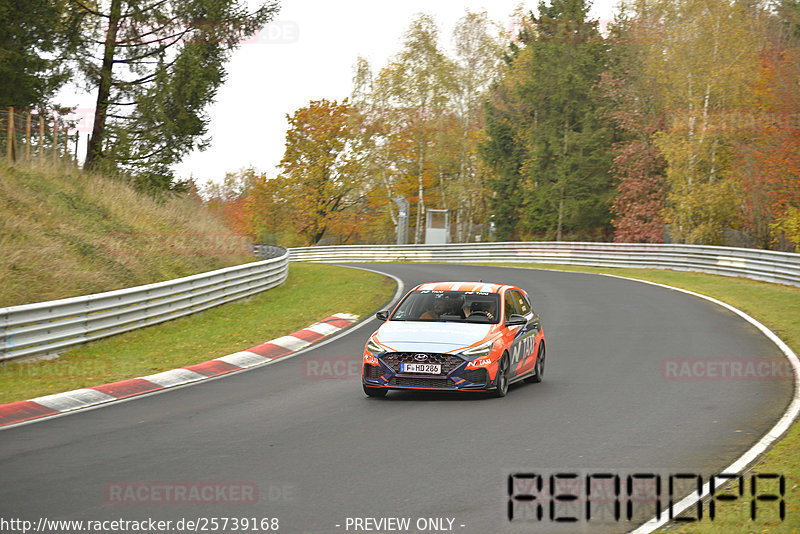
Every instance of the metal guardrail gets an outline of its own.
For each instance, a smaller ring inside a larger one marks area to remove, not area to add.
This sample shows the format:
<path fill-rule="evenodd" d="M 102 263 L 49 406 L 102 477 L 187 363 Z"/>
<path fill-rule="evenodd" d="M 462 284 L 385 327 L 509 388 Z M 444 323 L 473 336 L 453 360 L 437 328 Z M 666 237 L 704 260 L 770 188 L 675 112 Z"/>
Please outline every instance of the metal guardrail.
<path fill-rule="evenodd" d="M 231 267 L 173 280 L 91 295 L 11 307 L 0 308 L 0 362 L 30 356 L 56 353 L 77 345 L 105 337 L 169 320 L 253 295 L 281 284 L 288 276 L 289 253 L 284 249 L 283 254 L 272 259 Z"/>
<path fill-rule="evenodd" d="M 667 269 L 704 272 L 800 286 L 800 254 L 725 247 L 667 244 L 532 242 L 507 242 L 503 243 L 464 243 L 440 245 L 346 245 L 284 249 L 256 244 L 252 251 L 260 257 L 277 256 L 271 259 L 163 282 L 92 295 L 5 308 L 0 308 L 0 362 L 31 356 L 56 353 L 87 342 L 194 313 L 225 303 L 250 296 L 281 284 L 288 277 L 288 261 L 357 262 L 534 263 Z"/>
<path fill-rule="evenodd" d="M 279 257 L 286 253 L 286 248 L 279 246 L 274 245 L 252 244 L 251 247 L 252 251 L 256 256 L 258 258 L 262 260 L 274 258 Z"/>
<path fill-rule="evenodd" d="M 578 242 L 500 242 L 496 243 L 464 243 L 437 245 L 349 245 L 291 248 L 289 252 L 291 261 L 333 262 L 430 262 L 453 263 L 465 262 L 496 263 L 539 263 L 598 266 L 666 269 L 703 272 L 728 276 L 736 276 L 776 283 L 800 286 L 800 254 L 727 247 L 673 244 L 645 244 Z"/>

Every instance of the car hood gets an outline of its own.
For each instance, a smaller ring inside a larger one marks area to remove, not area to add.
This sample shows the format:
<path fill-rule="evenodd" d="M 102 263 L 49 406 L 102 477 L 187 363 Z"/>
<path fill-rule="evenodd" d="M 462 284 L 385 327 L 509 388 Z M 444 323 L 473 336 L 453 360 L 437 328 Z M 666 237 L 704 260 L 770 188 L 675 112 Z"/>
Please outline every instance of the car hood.
<path fill-rule="evenodd" d="M 493 325 L 489 324 L 478 324 L 435 322 L 397 321 L 387 321 L 380 327 L 376 333 L 377 340 L 395 351 L 404 352 L 428 350 L 434 352 L 446 352 L 472 345 L 486 338 Z"/>

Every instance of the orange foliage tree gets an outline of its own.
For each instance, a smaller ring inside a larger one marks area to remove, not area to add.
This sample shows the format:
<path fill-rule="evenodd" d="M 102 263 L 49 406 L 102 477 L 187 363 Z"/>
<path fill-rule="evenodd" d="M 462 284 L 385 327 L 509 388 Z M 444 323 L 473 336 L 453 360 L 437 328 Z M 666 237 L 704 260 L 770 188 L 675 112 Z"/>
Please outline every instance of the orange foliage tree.
<path fill-rule="evenodd" d="M 258 177 L 254 169 L 246 169 L 235 173 L 227 173 L 225 177 L 221 183 L 209 182 L 199 188 L 200 192 L 208 209 L 224 221 L 226 225 L 239 235 L 247 236 L 251 239 L 255 237 L 250 230 L 245 208 L 250 189 Z"/>
<path fill-rule="evenodd" d="M 305 245 L 317 244 L 330 230 L 332 221 L 342 212 L 360 203 L 363 196 L 358 156 L 357 138 L 352 131 L 352 109 L 346 99 L 341 103 L 324 99 L 311 102 L 288 117 L 289 127 L 287 132 L 285 153 L 280 165 L 283 174 L 270 185 L 275 189 L 271 202 L 280 202 L 282 220 L 291 223 L 300 242 Z"/>
<path fill-rule="evenodd" d="M 738 147 L 739 169 L 745 192 L 743 207 L 747 229 L 756 237 L 760 246 L 766 248 L 778 241 L 788 240 L 800 245 L 800 124 L 797 117 L 800 106 L 800 49 L 787 43 L 773 43 L 761 52 L 759 68 L 753 88 L 757 101 L 754 111 L 738 119 L 754 130 L 754 137 Z"/>

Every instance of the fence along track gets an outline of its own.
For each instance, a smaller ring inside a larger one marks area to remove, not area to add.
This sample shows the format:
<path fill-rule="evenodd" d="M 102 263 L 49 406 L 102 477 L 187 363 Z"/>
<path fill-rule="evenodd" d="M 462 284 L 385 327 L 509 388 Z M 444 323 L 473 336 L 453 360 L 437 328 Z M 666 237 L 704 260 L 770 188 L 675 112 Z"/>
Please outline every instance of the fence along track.
<path fill-rule="evenodd" d="M 76 124 L 80 118 L 72 118 L 73 114 L 61 115 L 57 111 L 21 110 L 12 107 L 0 110 L 0 157 L 5 156 L 7 163 L 54 163 L 65 161 L 76 164 L 78 160 L 78 148 L 80 129 Z"/>
<path fill-rule="evenodd" d="M 26 357 L 56 353 L 87 342 L 191 314 L 235 300 L 251 296 L 281 284 L 288 276 L 288 254 L 284 249 L 281 255 L 267 260 L 236 266 L 173 280 L 91 295 L 12 307 L 0 308 L 0 362 Z"/>
<path fill-rule="evenodd" d="M 543 263 L 573 265 L 665 269 L 701 272 L 729 276 L 737 276 L 768 282 L 800 286 L 800 254 L 728 247 L 670 244 L 649 244 L 566 242 L 504 242 L 500 243 L 466 243 L 439 245 L 349 245 L 294 248 L 289 249 L 290 261 L 335 262 L 373 262 L 414 261 L 452 263 L 469 262 L 492 263 Z"/>
<path fill-rule="evenodd" d="M 667 244 L 528 242 L 468 243 L 440 245 L 348 245 L 284 249 L 257 245 L 252 249 L 259 257 L 278 256 L 271 259 L 164 282 L 92 295 L 0 309 L 0 362 L 31 356 L 54 353 L 94 340 L 176 318 L 249 296 L 279 285 L 288 277 L 288 261 L 339 262 L 401 262 L 482 263 L 543 263 L 573 265 L 667 269 L 702 272 L 728 276 L 739 276 L 751 279 L 800 287 L 800 254 L 725 247 Z"/>

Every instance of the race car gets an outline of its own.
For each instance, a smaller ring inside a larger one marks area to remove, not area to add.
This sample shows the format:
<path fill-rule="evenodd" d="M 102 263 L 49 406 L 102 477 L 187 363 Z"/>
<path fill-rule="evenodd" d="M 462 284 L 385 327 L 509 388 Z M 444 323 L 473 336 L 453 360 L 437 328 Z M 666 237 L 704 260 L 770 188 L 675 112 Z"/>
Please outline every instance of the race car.
<path fill-rule="evenodd" d="M 364 392 L 370 397 L 383 397 L 392 389 L 467 391 L 489 392 L 497 397 L 505 397 L 510 384 L 518 381 L 541 382 L 544 374 L 545 356 L 545 339 L 539 315 L 534 312 L 528 294 L 518 286 L 481 282 L 433 282 L 420 284 L 407 293 L 394 309 L 377 312 L 376 317 L 385 322 L 368 338 L 363 355 L 362 382 Z"/>

